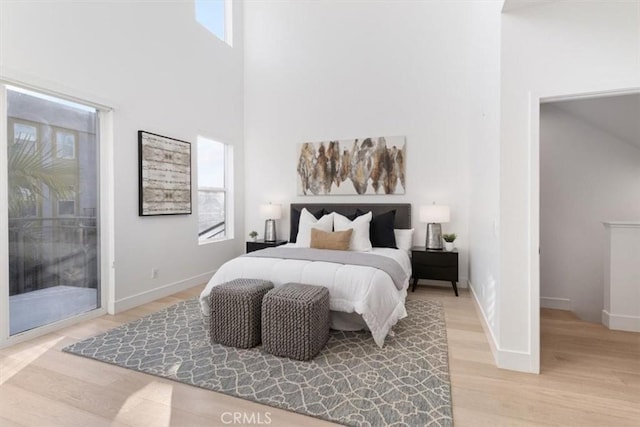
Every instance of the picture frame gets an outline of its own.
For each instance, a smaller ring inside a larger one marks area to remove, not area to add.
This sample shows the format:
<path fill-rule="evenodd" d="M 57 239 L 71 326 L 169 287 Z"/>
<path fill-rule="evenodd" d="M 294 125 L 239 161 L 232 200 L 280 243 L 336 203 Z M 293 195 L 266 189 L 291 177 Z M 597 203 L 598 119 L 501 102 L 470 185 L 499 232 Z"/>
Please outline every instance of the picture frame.
<path fill-rule="evenodd" d="M 139 129 L 138 134 L 139 192 L 139 216 L 178 215 L 187 215 L 192 213 L 191 155 L 191 143 L 145 131 Z"/>

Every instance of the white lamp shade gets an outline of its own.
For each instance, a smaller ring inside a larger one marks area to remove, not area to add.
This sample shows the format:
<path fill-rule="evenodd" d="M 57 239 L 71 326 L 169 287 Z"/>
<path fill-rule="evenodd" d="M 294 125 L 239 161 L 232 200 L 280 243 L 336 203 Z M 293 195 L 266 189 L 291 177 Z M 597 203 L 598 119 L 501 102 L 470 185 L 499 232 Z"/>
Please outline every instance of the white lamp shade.
<path fill-rule="evenodd" d="M 420 221 L 424 223 L 448 223 L 450 220 L 450 211 L 449 206 L 441 205 L 434 205 L 421 206 L 420 211 Z"/>
<path fill-rule="evenodd" d="M 280 204 L 266 204 L 260 206 L 260 212 L 261 216 L 265 219 L 280 219 L 282 215 L 282 210 Z"/>

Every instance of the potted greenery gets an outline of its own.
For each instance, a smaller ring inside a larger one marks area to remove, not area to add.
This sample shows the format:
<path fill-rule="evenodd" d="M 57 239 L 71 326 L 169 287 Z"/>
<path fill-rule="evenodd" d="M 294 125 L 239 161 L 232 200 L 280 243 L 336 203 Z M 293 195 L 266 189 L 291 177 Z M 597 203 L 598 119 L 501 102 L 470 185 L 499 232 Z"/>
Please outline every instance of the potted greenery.
<path fill-rule="evenodd" d="M 454 249 L 454 241 L 456 240 L 457 236 L 454 232 L 449 234 L 443 234 L 443 239 L 445 242 L 445 250 L 448 251 L 453 251 Z"/>
<path fill-rule="evenodd" d="M 252 231 L 249 233 L 249 237 L 254 241 L 256 241 L 258 234 L 256 231 Z"/>

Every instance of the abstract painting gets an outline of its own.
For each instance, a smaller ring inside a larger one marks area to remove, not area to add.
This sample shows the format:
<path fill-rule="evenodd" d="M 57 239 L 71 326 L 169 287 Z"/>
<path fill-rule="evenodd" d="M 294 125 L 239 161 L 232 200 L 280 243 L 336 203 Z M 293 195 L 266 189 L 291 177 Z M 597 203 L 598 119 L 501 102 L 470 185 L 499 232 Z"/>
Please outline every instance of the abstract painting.
<path fill-rule="evenodd" d="M 139 216 L 191 214 L 191 147 L 190 143 L 143 131 L 138 131 L 139 157 Z"/>
<path fill-rule="evenodd" d="M 370 137 L 359 139 L 301 143 L 299 147 L 297 168 L 298 180 L 298 195 L 332 195 L 405 194 L 405 174 L 406 144 L 404 135 L 392 137 Z"/>

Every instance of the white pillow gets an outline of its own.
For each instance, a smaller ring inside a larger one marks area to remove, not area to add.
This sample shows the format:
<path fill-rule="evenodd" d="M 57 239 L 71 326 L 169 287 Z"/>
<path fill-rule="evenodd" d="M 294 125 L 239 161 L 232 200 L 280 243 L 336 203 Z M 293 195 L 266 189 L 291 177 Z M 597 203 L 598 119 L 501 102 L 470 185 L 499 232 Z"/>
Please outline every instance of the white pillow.
<path fill-rule="evenodd" d="M 413 245 L 413 236 L 414 228 L 411 229 L 394 229 L 394 232 L 396 241 L 396 245 L 398 249 L 406 251 L 409 254 Z"/>
<path fill-rule="evenodd" d="M 311 235 L 311 229 L 314 228 L 327 232 L 331 232 L 333 228 L 333 213 L 325 215 L 319 219 L 317 219 L 304 207 L 300 215 L 298 232 L 296 240 L 296 247 L 310 247 Z"/>
<path fill-rule="evenodd" d="M 356 251 L 368 251 L 372 250 L 372 245 L 369 236 L 370 223 L 372 218 L 372 212 L 368 212 L 367 214 L 359 216 L 352 221 L 344 216 L 334 212 L 334 231 L 344 231 L 350 229 L 354 229 L 351 237 L 349 250 Z"/>

